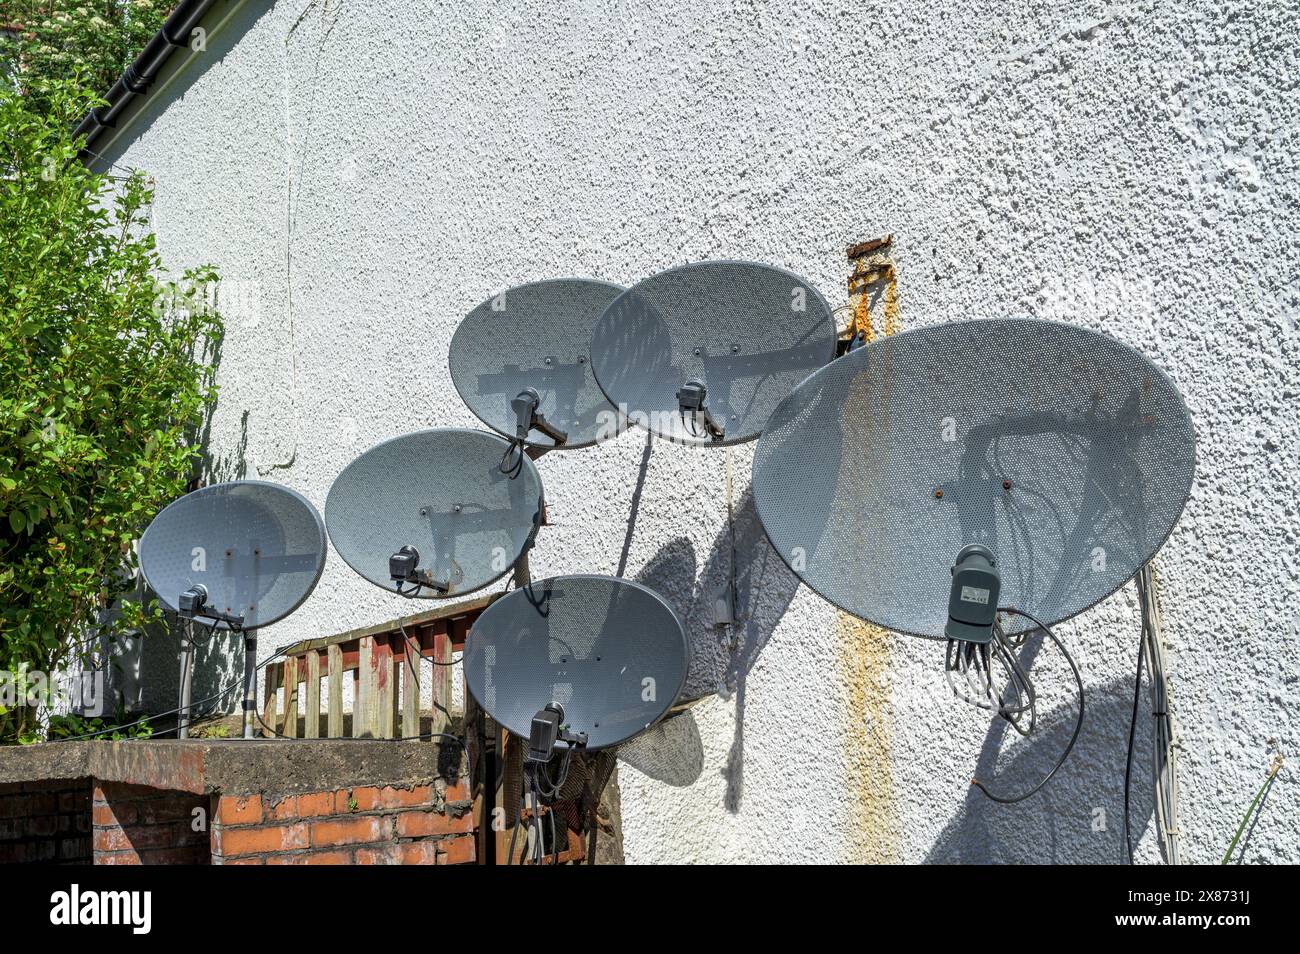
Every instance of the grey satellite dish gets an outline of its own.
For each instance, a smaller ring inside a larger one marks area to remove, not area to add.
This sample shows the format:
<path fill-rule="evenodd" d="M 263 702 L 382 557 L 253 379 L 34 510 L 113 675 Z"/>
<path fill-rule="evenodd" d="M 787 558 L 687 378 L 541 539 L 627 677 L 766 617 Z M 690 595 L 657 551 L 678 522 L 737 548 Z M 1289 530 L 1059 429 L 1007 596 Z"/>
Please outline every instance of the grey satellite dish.
<path fill-rule="evenodd" d="M 670 269 L 644 280 L 615 299 L 597 322 L 591 347 L 594 375 L 609 400 L 634 422 L 663 437 L 686 443 L 736 444 L 758 437 L 775 407 L 802 379 L 835 357 L 836 331 L 831 309 L 821 295 L 804 280 L 779 268 L 748 262 L 710 261 Z"/>
<path fill-rule="evenodd" d="M 488 585 L 507 573 L 529 546 L 542 517 L 542 484 L 534 464 L 526 455 L 519 455 L 518 472 L 514 478 L 501 472 L 498 465 L 511 444 L 497 435 L 469 429 L 433 429 L 400 436 L 375 446 L 354 460 L 338 475 L 326 498 L 325 519 L 331 541 L 348 566 L 372 583 L 407 596 L 431 598 L 459 596 Z"/>
<path fill-rule="evenodd" d="M 221 613 L 221 617 L 197 613 L 195 619 L 217 628 L 252 630 L 275 622 L 291 614 L 313 591 L 323 571 L 326 551 L 324 524 L 314 507 L 299 493 L 274 483 L 249 480 L 219 484 L 199 489 L 169 504 L 153 520 L 141 538 L 138 549 L 141 572 L 165 609 L 183 613 L 186 594 L 198 586 L 205 588 L 203 608 Z"/>
<path fill-rule="evenodd" d="M 508 438 L 541 448 L 579 448 L 616 436 L 627 424 L 606 398 L 592 376 L 590 354 L 593 327 L 606 308 L 624 289 L 616 285 L 588 279 L 563 279 L 526 284 L 508 289 L 476 307 L 463 319 L 452 338 L 449 353 L 450 376 L 464 402 L 487 425 Z"/>
<path fill-rule="evenodd" d="M 1144 355 L 1107 335 L 1061 323 L 1025 319 L 970 321 L 909 330 L 848 353 L 804 381 L 774 412 L 756 451 L 752 483 L 759 516 L 775 548 L 804 582 L 837 607 L 894 631 L 933 638 L 954 637 L 949 622 L 949 588 L 958 558 L 977 579 L 990 553 L 1002 585 L 980 608 L 988 625 L 998 605 L 1013 606 L 1050 626 L 1095 605 L 1131 578 L 1165 542 L 1188 500 L 1195 464 L 1195 437 L 1185 404 L 1171 380 Z M 1018 615 L 1012 625 L 1018 632 L 1033 627 Z"/>
<path fill-rule="evenodd" d="M 250 633 L 289 615 L 307 599 L 321 577 L 326 555 L 326 532 L 319 513 L 303 496 L 281 485 L 247 479 L 205 487 L 172 502 L 154 518 L 137 546 L 141 573 L 163 606 L 186 619 L 217 629 L 240 631 L 244 636 L 244 737 L 252 738 L 255 703 L 256 641 Z M 181 639 L 181 676 L 178 734 L 187 737 L 193 649 L 187 631 Z"/>
<path fill-rule="evenodd" d="M 558 577 L 526 585 L 497 600 L 475 620 L 466 642 L 463 666 L 468 689 L 493 719 L 515 734 L 530 739 L 535 719 L 553 704 L 562 708 L 561 726 L 574 736 L 585 735 L 585 747 L 592 750 L 617 745 L 648 729 L 670 710 L 682 688 L 690 661 L 683 621 L 661 596 L 641 584 L 608 576 L 580 575 Z"/>

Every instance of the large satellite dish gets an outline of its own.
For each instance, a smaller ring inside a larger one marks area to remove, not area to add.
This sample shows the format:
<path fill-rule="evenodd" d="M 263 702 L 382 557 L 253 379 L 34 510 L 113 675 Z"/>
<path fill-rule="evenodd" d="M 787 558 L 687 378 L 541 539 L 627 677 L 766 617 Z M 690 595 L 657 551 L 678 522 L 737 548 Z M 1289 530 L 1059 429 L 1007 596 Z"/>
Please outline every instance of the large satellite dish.
<path fill-rule="evenodd" d="M 452 339 L 449 354 L 451 377 L 462 399 L 483 422 L 506 437 L 539 447 L 583 447 L 617 435 L 627 424 L 596 384 L 591 371 L 590 353 L 593 329 L 603 311 L 624 289 L 619 286 L 595 280 L 563 279 L 521 285 L 507 290 L 479 305 L 462 320 Z"/>
<path fill-rule="evenodd" d="M 285 618 L 306 600 L 322 575 L 326 551 L 325 527 L 315 508 L 299 493 L 274 483 L 246 479 L 202 488 L 171 503 L 156 516 L 141 538 L 138 549 L 141 572 L 163 606 L 173 612 L 190 612 L 197 592 L 204 597 L 194 619 L 218 628 L 252 630 Z"/>
<path fill-rule="evenodd" d="M 802 379 L 834 358 L 837 333 L 830 307 L 815 289 L 796 275 L 774 267 L 749 262 L 711 261 L 678 267 L 647 278 L 615 299 L 597 322 L 591 347 L 594 373 L 607 398 L 631 419 L 662 437 L 686 443 L 734 444 L 754 439 L 763 431 L 774 408 Z"/>
<path fill-rule="evenodd" d="M 467 687 L 492 718 L 515 734 L 529 739 L 535 717 L 553 703 L 562 707 L 564 723 L 573 734 L 585 734 L 585 748 L 592 750 L 616 745 L 649 728 L 672 708 L 685 681 L 690 658 L 683 621 L 660 595 L 640 584 L 608 576 L 575 575 L 533 582 L 497 600 L 475 620 L 465 646 L 464 669 Z"/>
<path fill-rule="evenodd" d="M 374 584 L 405 595 L 430 598 L 459 596 L 485 586 L 507 573 L 531 543 L 542 516 L 542 484 L 533 462 L 521 453 L 514 478 L 501 472 L 499 465 L 511 443 L 493 434 L 468 429 L 431 429 L 394 438 L 361 454 L 338 475 L 326 499 L 325 518 L 332 544 L 351 568 Z"/>
<path fill-rule="evenodd" d="M 944 638 L 954 561 L 972 544 L 990 553 L 1002 580 L 997 605 L 1013 606 L 1049 625 L 1073 616 L 1104 599 L 1134 575 L 1164 543 L 1184 508 L 1193 480 L 1196 440 L 1184 401 L 1168 377 L 1144 355 L 1109 336 L 1067 324 L 1026 319 L 970 321 L 909 330 L 850 352 L 805 380 L 773 413 L 757 449 L 752 473 L 757 511 L 775 548 L 809 587 L 850 613 L 897 632 Z M 1016 616 L 1014 630 L 1033 628 L 1024 617 Z"/>

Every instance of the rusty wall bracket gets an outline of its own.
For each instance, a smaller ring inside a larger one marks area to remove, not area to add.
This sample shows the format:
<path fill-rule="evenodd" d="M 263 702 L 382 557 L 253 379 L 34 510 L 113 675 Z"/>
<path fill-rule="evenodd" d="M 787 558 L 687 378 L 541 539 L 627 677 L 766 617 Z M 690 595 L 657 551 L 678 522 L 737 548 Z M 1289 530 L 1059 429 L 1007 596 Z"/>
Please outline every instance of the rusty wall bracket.
<path fill-rule="evenodd" d="M 849 246 L 845 252 L 852 269 L 848 282 L 850 317 L 847 334 L 840 342 L 839 351 L 843 352 L 870 343 L 878 336 L 871 316 L 871 304 L 874 299 L 883 304 L 883 328 L 878 330 L 886 336 L 895 333 L 900 328 L 896 269 L 892 257 L 892 233 Z"/>

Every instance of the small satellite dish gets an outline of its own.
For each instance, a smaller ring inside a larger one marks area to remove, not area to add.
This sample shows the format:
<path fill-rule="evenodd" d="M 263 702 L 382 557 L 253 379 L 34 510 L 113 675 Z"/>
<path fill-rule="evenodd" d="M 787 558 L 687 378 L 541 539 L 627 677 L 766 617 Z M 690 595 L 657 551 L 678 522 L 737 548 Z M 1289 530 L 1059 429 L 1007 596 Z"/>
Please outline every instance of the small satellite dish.
<path fill-rule="evenodd" d="M 590 354 L 593 327 L 605 308 L 625 289 L 616 285 L 588 279 L 562 279 L 521 285 L 507 290 L 477 306 L 463 319 L 452 338 L 449 354 L 451 377 L 462 399 L 485 424 L 510 439 L 541 448 L 579 448 L 616 436 L 627 424 L 606 398 L 592 376 Z"/>
<path fill-rule="evenodd" d="M 314 590 L 323 570 L 326 551 L 325 527 L 316 509 L 299 493 L 274 483 L 246 479 L 202 488 L 172 502 L 155 517 L 140 540 L 138 550 L 141 573 L 164 607 L 215 628 L 251 630 L 274 623 L 296 610 Z"/>
<path fill-rule="evenodd" d="M 1124 584 L 1153 556 L 1171 532 L 1189 496 L 1195 465 L 1195 435 L 1183 399 L 1169 378 L 1144 355 L 1107 335 L 1062 323 L 1020 319 L 969 321 L 909 330 L 848 353 L 806 379 L 773 413 L 755 454 L 753 485 L 758 514 L 776 550 L 808 586 L 842 609 L 894 631 L 928 637 L 985 640 L 995 606 L 977 606 L 979 595 L 1050 625 L 1090 608 Z M 1025 616 L 1016 615 L 1007 632 L 1034 628 Z M 965 613 L 949 613 L 969 595 Z M 1000 577 L 1001 593 L 985 582 Z"/>
<path fill-rule="evenodd" d="M 326 499 L 325 518 L 331 541 L 348 566 L 374 584 L 406 596 L 432 598 L 459 596 L 490 584 L 508 572 L 531 543 L 542 516 L 542 483 L 532 460 L 520 453 L 515 478 L 502 473 L 498 465 L 512 445 L 494 434 L 470 429 L 433 429 L 400 436 L 373 447 L 354 460 L 337 477 Z"/>
<path fill-rule="evenodd" d="M 188 620 L 217 629 L 239 631 L 244 641 L 243 709 L 245 738 L 252 738 L 255 707 L 256 630 L 284 618 L 300 606 L 313 591 L 323 571 L 327 546 L 325 527 L 316 509 L 299 493 L 270 482 L 244 480 L 204 487 L 171 503 L 156 516 L 142 536 L 138 548 L 141 573 L 164 607 Z M 181 687 L 177 729 L 181 738 L 188 736 L 193 645 L 186 630 L 181 637 Z"/>
<path fill-rule="evenodd" d="M 630 420 L 663 437 L 685 443 L 734 444 L 752 440 L 762 432 L 773 409 L 802 379 L 835 357 L 836 331 L 831 308 L 817 291 L 797 275 L 770 266 L 737 261 L 710 261 L 670 269 L 644 280 L 615 299 L 597 322 L 591 347 L 594 375 L 606 395 Z"/>
<path fill-rule="evenodd" d="M 683 686 L 690 661 L 683 621 L 661 596 L 642 584 L 608 576 L 574 575 L 533 582 L 497 600 L 475 620 L 465 645 L 464 672 L 468 689 L 494 720 L 516 735 L 531 739 L 538 717 L 557 710 L 558 729 L 593 750 L 617 745 L 648 729 L 670 710 Z"/>

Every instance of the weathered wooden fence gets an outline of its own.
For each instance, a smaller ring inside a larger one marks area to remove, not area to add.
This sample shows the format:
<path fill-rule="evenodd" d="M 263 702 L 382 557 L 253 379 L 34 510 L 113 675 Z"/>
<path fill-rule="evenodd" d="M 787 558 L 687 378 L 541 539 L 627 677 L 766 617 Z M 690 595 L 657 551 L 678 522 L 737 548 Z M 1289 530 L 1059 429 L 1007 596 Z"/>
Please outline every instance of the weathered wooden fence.
<path fill-rule="evenodd" d="M 457 678 L 457 667 L 452 665 L 453 652 L 462 648 L 471 623 L 496 596 L 492 595 L 468 602 L 441 608 L 395 621 L 296 644 L 284 652 L 285 658 L 266 667 L 261 718 L 263 736 L 318 738 L 327 737 L 411 738 L 444 731 L 452 716 L 453 678 Z M 432 670 L 432 726 L 421 730 L 421 683 Z M 352 680 L 352 711 L 344 713 L 344 679 Z M 429 660 L 433 665 L 420 666 L 420 660 Z"/>

